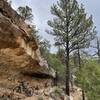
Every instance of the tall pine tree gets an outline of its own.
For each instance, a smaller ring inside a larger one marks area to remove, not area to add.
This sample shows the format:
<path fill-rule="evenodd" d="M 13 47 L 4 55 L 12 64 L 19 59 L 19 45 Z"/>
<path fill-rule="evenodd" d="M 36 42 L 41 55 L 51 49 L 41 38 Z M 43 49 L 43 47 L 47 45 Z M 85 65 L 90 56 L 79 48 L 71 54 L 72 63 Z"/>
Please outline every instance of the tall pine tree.
<path fill-rule="evenodd" d="M 86 14 L 83 8 L 79 6 L 76 0 L 60 0 L 56 3 L 58 4 L 53 4 L 53 6 L 51 8 L 51 12 L 55 17 L 51 20 L 48 21 L 48 25 L 52 28 L 52 31 L 47 31 L 47 32 L 55 37 L 55 42 L 57 42 L 61 45 L 63 46 L 65 52 L 66 68 L 66 91 L 65 91 L 68 96 L 70 96 L 70 89 L 69 85 L 70 81 L 70 70 L 69 59 L 70 53 L 78 48 L 78 47 L 81 48 L 83 47 L 83 42 L 85 43 L 87 35 L 88 34 L 94 34 L 94 31 L 93 22 L 90 16 L 88 19 L 86 16 Z M 81 45 L 78 45 L 79 44 Z"/>

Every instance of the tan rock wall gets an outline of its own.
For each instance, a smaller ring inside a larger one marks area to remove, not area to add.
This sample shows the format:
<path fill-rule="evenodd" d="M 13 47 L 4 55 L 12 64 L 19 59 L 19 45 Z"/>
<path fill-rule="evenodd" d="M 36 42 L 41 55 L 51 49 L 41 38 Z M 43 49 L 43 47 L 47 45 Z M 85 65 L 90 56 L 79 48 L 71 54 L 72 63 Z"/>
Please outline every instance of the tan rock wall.
<path fill-rule="evenodd" d="M 32 76 L 35 74 L 43 75 L 43 74 L 48 77 L 49 75 L 49 79 L 51 77 L 54 77 L 54 72 L 55 71 L 51 70 L 52 72 L 49 70 L 47 62 L 42 58 L 37 44 L 34 38 L 35 37 L 31 38 L 30 32 L 31 34 L 31 30 L 30 26 L 25 23 L 22 17 L 16 13 L 17 12 L 13 10 L 8 3 L 3 0 L 0 0 L 0 66 L 1 64 L 0 73 L 1 74 L 0 79 L 7 80 L 9 79 L 13 81 L 11 82 L 14 83 L 14 81 L 20 79 L 20 80 L 25 79 L 25 77 L 31 78 L 32 81 Z M 53 71 L 53 75 L 52 73 Z"/>

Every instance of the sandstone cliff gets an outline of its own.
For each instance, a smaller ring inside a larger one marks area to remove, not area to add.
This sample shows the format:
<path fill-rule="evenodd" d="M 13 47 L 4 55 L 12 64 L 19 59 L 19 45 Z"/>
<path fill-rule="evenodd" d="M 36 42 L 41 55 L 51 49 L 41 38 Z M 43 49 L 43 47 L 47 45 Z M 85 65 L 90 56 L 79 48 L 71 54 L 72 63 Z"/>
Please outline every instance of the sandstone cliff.
<path fill-rule="evenodd" d="M 30 27 L 30 26 L 25 23 L 23 18 L 19 15 L 18 15 L 16 11 L 14 11 L 8 3 L 4 0 L 0 0 L 0 80 L 0 86 L 8 88 L 9 87 L 13 87 L 13 85 L 15 85 L 17 81 L 24 80 L 33 81 L 33 77 L 47 77 L 48 79 L 54 77 L 55 75 L 54 70 L 48 67 L 48 64 L 43 59 L 41 56 L 38 46 L 34 38 L 35 37 L 31 37 L 31 33 L 32 31 Z"/>

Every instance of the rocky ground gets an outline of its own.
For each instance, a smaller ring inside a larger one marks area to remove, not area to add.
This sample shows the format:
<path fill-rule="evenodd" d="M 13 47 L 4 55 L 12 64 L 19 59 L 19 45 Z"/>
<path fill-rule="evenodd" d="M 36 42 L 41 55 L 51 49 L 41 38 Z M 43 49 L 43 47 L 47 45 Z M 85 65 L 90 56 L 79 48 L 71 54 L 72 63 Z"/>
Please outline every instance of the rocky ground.
<path fill-rule="evenodd" d="M 64 89 L 65 88 L 59 87 L 46 87 L 41 89 L 32 88 L 34 89 L 33 94 L 31 97 L 29 97 L 24 93 L 20 93 L 13 91 L 12 91 L 8 89 L 0 88 L 0 100 L 69 100 L 69 98 L 66 94 L 65 96 Z M 71 93 L 70 100 L 82 100 L 81 95 L 81 89 L 77 87 L 74 87 L 74 91 L 72 92 Z"/>

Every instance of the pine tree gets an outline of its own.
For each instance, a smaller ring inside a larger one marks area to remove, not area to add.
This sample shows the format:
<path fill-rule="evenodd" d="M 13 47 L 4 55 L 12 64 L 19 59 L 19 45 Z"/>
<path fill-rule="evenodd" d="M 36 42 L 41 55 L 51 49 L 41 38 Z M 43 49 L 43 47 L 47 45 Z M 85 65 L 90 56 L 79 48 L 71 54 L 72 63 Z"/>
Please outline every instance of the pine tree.
<path fill-rule="evenodd" d="M 39 46 L 40 44 L 40 50 L 41 54 L 47 61 L 48 63 L 48 57 L 50 52 L 51 44 L 50 46 L 50 41 L 49 41 L 45 39 L 41 41 L 40 40 Z"/>
<path fill-rule="evenodd" d="M 89 39 L 86 37 L 90 34 L 92 35 L 96 32 L 93 30 L 95 30 L 93 26 L 93 22 L 91 17 L 87 18 L 86 14 L 82 6 L 80 8 L 76 0 L 60 0 L 56 3 L 58 4 L 53 4 L 53 6 L 51 8 L 51 13 L 55 16 L 52 21 L 50 20 L 49 19 L 48 24 L 52 29 L 52 31 L 47 31 L 47 32 L 55 37 L 55 42 L 57 42 L 63 46 L 65 52 L 66 68 L 66 91 L 65 91 L 68 96 L 70 95 L 70 89 L 69 85 L 70 79 L 70 70 L 69 59 L 70 53 L 79 48 L 83 48 L 85 44 L 87 39 Z"/>
<path fill-rule="evenodd" d="M 18 7 L 17 11 L 18 11 L 21 16 L 26 20 L 32 21 L 33 19 L 32 9 L 30 7 L 26 6 L 24 7 Z"/>

